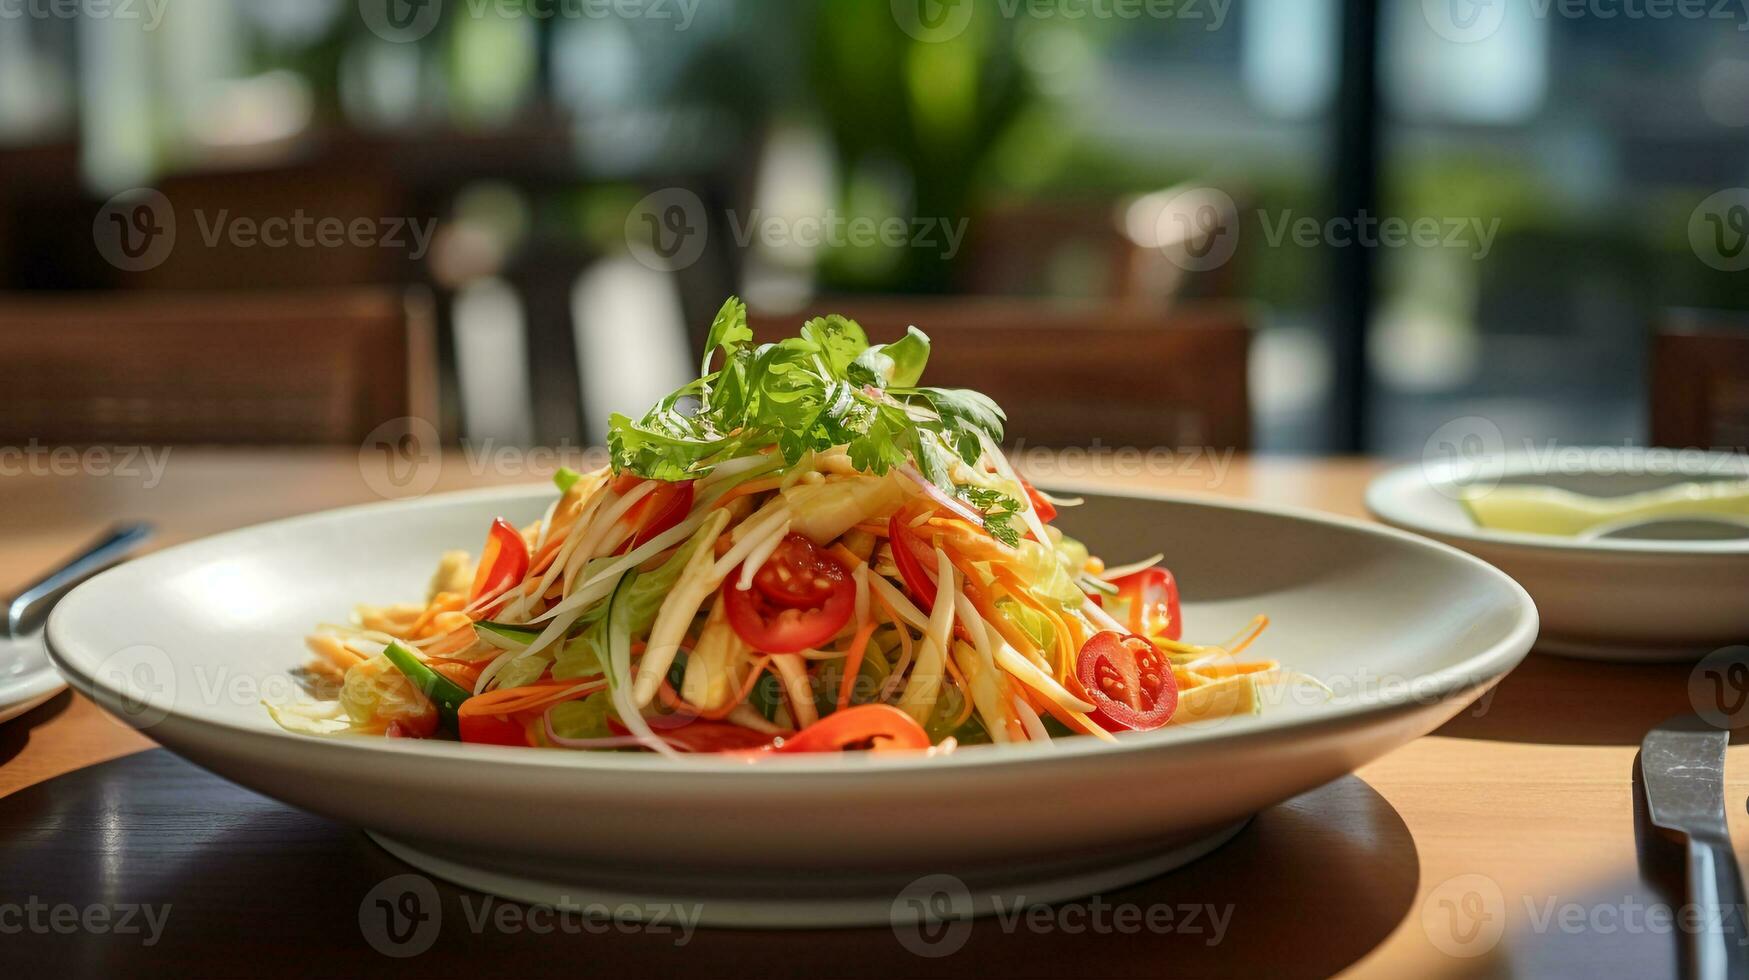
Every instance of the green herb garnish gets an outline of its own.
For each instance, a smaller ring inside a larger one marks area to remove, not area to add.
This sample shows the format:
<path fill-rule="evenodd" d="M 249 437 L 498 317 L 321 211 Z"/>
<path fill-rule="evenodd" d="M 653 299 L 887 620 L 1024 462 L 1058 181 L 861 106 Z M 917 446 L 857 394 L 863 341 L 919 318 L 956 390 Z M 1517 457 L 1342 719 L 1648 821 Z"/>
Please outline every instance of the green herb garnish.
<path fill-rule="evenodd" d="M 1013 522 L 1020 512 L 1020 503 L 1014 497 L 996 490 L 969 485 L 957 488 L 958 494 L 982 512 L 984 528 L 995 538 L 1010 547 L 1018 546 L 1022 532 Z"/>
<path fill-rule="evenodd" d="M 712 320 L 699 378 L 668 395 L 638 421 L 617 413 L 610 418 L 609 441 L 615 470 L 668 481 L 697 478 L 719 462 L 773 446 L 792 466 L 806 454 L 845 445 L 856 468 L 880 475 L 912 459 L 928 480 L 954 493 L 949 474 L 955 457 L 971 466 L 982 456 L 985 440 L 1000 443 L 1006 416 L 991 399 L 975 391 L 917 386 L 929 355 L 929 338 L 914 327 L 894 344 L 871 345 L 859 324 L 839 315 L 809 319 L 797 337 L 755 346 L 742 301 L 731 297 Z M 720 352 L 721 367 L 709 370 Z"/>

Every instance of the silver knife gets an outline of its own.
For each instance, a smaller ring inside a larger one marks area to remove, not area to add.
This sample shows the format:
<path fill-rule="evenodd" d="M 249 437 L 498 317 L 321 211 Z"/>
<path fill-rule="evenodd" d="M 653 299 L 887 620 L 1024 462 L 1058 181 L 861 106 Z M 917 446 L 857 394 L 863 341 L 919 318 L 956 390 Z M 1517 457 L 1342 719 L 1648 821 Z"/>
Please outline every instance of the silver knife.
<path fill-rule="evenodd" d="M 1744 887 L 1727 826 L 1723 779 L 1729 732 L 1715 728 L 1695 715 L 1684 715 L 1668 720 L 1652 730 L 1642 742 L 1640 760 L 1651 823 L 1687 840 L 1688 899 L 1703 913 L 1699 928 L 1689 936 L 1692 969 L 1697 980 L 1722 980 L 1749 977 L 1749 957 L 1745 951 Z"/>

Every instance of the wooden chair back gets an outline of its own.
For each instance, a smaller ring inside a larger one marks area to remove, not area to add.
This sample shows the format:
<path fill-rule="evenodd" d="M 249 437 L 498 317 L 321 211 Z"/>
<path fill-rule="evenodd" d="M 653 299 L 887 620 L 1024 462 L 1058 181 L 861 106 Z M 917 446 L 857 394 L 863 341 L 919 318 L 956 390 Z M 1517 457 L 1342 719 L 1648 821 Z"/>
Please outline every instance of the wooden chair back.
<path fill-rule="evenodd" d="M 436 387 L 428 301 L 393 290 L 327 290 L 286 294 L 111 293 L 61 297 L 0 296 L 0 360 L 9 382 L 0 404 L 0 444 L 227 444 L 231 445 L 358 444 L 379 424 L 401 417 L 435 418 Z"/>
<path fill-rule="evenodd" d="M 1702 311 L 1677 311 L 1660 326 L 1653 339 L 1651 378 L 1651 423 L 1653 443 L 1664 447 L 1749 448 L 1749 318 Z"/>

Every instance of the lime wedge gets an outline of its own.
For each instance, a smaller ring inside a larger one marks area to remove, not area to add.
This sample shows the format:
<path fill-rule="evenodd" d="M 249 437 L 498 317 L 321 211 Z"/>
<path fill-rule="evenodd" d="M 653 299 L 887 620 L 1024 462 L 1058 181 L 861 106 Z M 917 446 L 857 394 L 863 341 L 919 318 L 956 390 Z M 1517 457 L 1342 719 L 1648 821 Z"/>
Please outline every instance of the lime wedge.
<path fill-rule="evenodd" d="M 1749 518 L 1749 481 L 1695 481 L 1649 491 L 1613 497 L 1597 497 L 1550 487 L 1514 484 L 1467 492 L 1459 499 L 1478 526 L 1493 530 L 1574 537 L 1601 525 L 1642 519 L 1717 516 Z"/>

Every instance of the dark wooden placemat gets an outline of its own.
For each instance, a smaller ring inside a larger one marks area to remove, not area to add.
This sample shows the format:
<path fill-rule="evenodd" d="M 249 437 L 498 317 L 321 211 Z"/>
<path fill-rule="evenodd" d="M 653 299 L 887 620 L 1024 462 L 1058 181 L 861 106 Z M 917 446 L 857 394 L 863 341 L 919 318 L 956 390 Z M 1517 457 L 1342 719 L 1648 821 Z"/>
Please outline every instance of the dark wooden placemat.
<path fill-rule="evenodd" d="M 864 976 L 1244 976 L 1268 967 L 1272 976 L 1329 976 L 1367 953 L 1411 913 L 1419 873 L 1413 840 L 1394 809 L 1362 781 L 1352 776 L 1265 812 L 1226 847 L 1178 872 L 1092 900 L 1009 920 L 979 919 L 950 956 L 919 957 L 889 928 L 818 931 L 653 930 L 544 914 L 426 878 L 380 849 L 360 831 L 253 794 L 159 749 L 67 774 L 0 799 L 0 974 L 10 977 L 237 976 L 703 977 Z M 773 827 L 773 833 L 831 833 L 831 827 Z M 1141 926 L 1125 930 L 1119 906 Z M 1087 804 L 1121 807 L 1121 799 Z"/>

